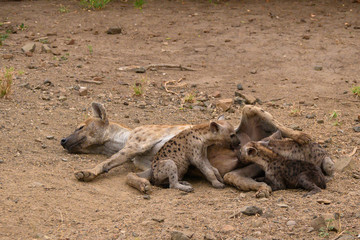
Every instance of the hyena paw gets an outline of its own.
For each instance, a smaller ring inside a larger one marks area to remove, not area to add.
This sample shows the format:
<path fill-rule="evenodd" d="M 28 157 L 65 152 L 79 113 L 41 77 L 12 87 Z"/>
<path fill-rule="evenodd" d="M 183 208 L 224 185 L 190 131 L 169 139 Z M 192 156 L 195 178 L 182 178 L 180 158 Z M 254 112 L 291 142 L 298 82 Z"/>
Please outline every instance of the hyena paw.
<path fill-rule="evenodd" d="M 81 171 L 75 172 L 75 176 L 77 179 L 77 180 L 86 182 L 91 181 L 96 177 L 96 175 L 90 171 L 88 170 L 85 170 Z"/>
<path fill-rule="evenodd" d="M 292 136 L 293 140 L 302 145 L 310 142 L 311 140 L 311 139 L 310 135 L 307 134 L 302 132 L 298 132 L 296 135 Z"/>

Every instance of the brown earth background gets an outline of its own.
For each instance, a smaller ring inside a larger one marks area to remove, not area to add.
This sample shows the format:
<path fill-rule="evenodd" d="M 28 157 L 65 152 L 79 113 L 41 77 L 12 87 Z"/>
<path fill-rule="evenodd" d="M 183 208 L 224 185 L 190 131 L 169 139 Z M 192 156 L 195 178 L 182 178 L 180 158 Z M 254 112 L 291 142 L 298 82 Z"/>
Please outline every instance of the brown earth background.
<path fill-rule="evenodd" d="M 239 122 L 242 105 L 234 103 L 226 112 L 215 105 L 220 99 L 234 99 L 234 93 L 239 92 L 257 97 L 262 107 L 285 125 L 308 133 L 325 146 L 338 164 L 360 144 L 360 134 L 353 129 L 359 125 L 360 101 L 350 90 L 360 84 L 360 3 L 356 1 L 224 1 L 212 3 L 208 1 L 161 1 L 147 0 L 142 10 L 135 8 L 133 2 L 112 1 L 105 9 L 98 11 L 83 10 L 78 1 L 0 1 L 0 34 L 9 34 L 0 48 L 0 67 L 15 67 L 11 98 L 0 100 L 0 239 L 169 239 L 176 230 L 193 239 L 356 239 L 360 233 L 360 214 L 359 151 L 350 158 L 351 162 L 345 170 L 337 172 L 325 191 L 303 199 L 304 190 L 290 190 L 274 192 L 269 199 L 256 199 L 253 192 L 241 192 L 231 187 L 218 190 L 202 179 L 189 179 L 196 191 L 190 194 L 155 187 L 149 199 L 144 199 L 140 193 L 125 184 L 125 177 L 128 172 L 137 170 L 130 163 L 118 168 L 90 183 L 77 182 L 73 174 L 74 170 L 89 168 L 107 158 L 99 155 L 70 155 L 58 143 L 90 114 L 90 104 L 94 101 L 105 104 L 110 119 L 131 127 L 150 124 L 202 123 L 223 114 L 236 126 Z M 119 67 L 135 65 L 144 66 L 149 64 L 175 64 L 192 68 L 197 71 L 181 71 L 177 69 L 150 69 L 143 73 L 119 71 Z M 239 216 L 231 219 L 243 206 L 260 206 L 265 214 L 259 216 Z M 317 230 L 313 220 L 321 215 L 330 220 L 328 228 Z M 26 55 L 21 49 L 28 42 L 36 42 L 36 50 Z M 120 27 L 122 34 L 107 34 L 106 29 Z M 134 84 L 139 85 L 143 95 L 135 96 Z M 78 87 L 87 87 L 87 94 L 80 97 Z M 43 43 L 50 46 L 49 52 L 41 52 Z M 328 200 L 328 205 L 318 203 L 319 199 Z M 100 81 L 100 84 L 81 82 L 85 81 Z M 242 84 L 243 90 L 237 90 L 237 84 Z M 330 118 L 335 111 L 338 117 Z M 192 99 L 193 103 L 183 103 Z"/>

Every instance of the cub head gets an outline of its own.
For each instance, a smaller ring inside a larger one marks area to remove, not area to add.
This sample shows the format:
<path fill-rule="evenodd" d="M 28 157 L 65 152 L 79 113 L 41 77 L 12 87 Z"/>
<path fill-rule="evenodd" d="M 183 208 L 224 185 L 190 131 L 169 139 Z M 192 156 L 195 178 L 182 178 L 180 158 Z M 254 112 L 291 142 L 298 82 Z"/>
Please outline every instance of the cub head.
<path fill-rule="evenodd" d="M 99 149 L 103 145 L 105 140 L 104 135 L 109 124 L 106 114 L 105 108 L 99 103 L 92 103 L 93 117 L 90 118 L 78 125 L 76 129 L 72 134 L 65 138 L 61 139 L 60 143 L 68 152 L 73 153 L 99 153 Z"/>
<path fill-rule="evenodd" d="M 239 148 L 240 144 L 240 141 L 238 137 L 235 132 L 234 128 L 230 122 L 223 120 L 223 117 L 220 117 L 219 120 L 210 122 L 210 131 L 213 135 L 217 142 L 223 145 L 228 145 L 233 149 Z"/>
<path fill-rule="evenodd" d="M 277 159 L 278 157 L 279 156 L 268 147 L 269 141 L 250 141 L 242 147 L 241 152 L 241 160 L 245 162 L 252 162 L 256 163 L 260 165 L 264 165 L 264 163 L 269 163 Z"/>

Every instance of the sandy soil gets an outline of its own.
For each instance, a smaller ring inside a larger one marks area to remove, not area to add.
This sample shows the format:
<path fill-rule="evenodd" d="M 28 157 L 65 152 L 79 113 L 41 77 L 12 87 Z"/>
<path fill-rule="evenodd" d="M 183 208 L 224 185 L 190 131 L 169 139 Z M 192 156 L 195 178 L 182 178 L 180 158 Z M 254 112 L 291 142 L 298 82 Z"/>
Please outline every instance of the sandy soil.
<path fill-rule="evenodd" d="M 351 157 L 351 164 L 343 172 L 337 172 L 325 191 L 313 196 L 302 199 L 303 190 L 276 191 L 269 199 L 256 199 L 253 192 L 244 193 L 230 187 L 220 190 L 213 189 L 204 179 L 189 179 L 196 191 L 186 195 L 176 190 L 155 188 L 149 200 L 125 184 L 125 174 L 136 169 L 130 164 L 126 164 L 89 183 L 77 182 L 73 174 L 74 170 L 92 167 L 107 158 L 99 155 L 70 155 L 59 144 L 61 138 L 67 136 L 90 112 L 90 103 L 96 101 L 105 104 L 110 118 L 114 121 L 133 127 L 148 124 L 198 123 L 212 119 L 223 113 L 233 124 L 238 125 L 242 106 L 234 103 L 228 112 L 213 107 L 219 99 L 233 98 L 239 83 L 245 89 L 240 91 L 260 99 L 262 107 L 286 125 L 308 133 L 325 146 L 338 163 L 360 143 L 360 135 L 352 128 L 359 126 L 360 102 L 351 92 L 351 88 L 360 84 L 360 4 L 356 1 L 228 1 L 215 4 L 208 1 L 147 1 L 142 10 L 136 9 L 132 2 L 113 1 L 102 11 L 86 11 L 79 6 L 78 1 L 40 1 L 1 1 L 0 6 L 0 34 L 9 34 L 0 48 L 0 67 L 14 67 L 16 71 L 11 99 L 0 99 L 0 239 L 169 239 L 175 230 L 195 239 L 318 239 L 327 238 L 356 239 L 360 233 L 360 200 L 359 167 L 359 151 Z M 150 69 L 143 73 L 119 71 L 118 67 L 149 64 L 177 64 L 195 69 L 197 71 L 181 71 L 177 69 Z M 264 215 L 231 217 L 243 207 L 255 205 L 262 208 Z M 317 230 L 313 221 L 321 215 L 330 220 L 328 230 L 334 225 L 336 231 Z M 36 42 L 34 54 L 24 54 L 20 48 L 29 42 Z M 106 29 L 120 26 L 122 34 L 108 35 Z M 177 94 L 168 93 L 163 86 L 165 81 L 180 80 L 173 85 L 167 84 L 167 88 Z M 135 96 L 134 84 L 141 85 L 142 96 Z M 79 95 L 78 86 L 87 87 L 88 93 L 84 96 Z M 51 52 L 41 52 L 42 44 L 49 44 Z M 331 204 L 318 204 L 318 199 L 327 199 Z M 192 99 L 204 101 L 184 104 L 184 100 Z M 99 85 L 84 81 L 100 81 Z M 337 118 L 331 118 L 335 110 Z"/>

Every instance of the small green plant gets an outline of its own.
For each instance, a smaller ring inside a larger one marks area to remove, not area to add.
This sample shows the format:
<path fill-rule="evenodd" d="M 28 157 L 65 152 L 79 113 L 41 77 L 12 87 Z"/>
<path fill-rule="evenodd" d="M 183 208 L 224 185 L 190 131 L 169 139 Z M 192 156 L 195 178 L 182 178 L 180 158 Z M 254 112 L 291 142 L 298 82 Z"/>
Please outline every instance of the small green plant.
<path fill-rule="evenodd" d="M 337 119 L 338 115 L 338 113 L 334 110 L 330 115 L 330 119 Z"/>
<path fill-rule="evenodd" d="M 10 36 L 7 34 L 1 34 L 0 37 L 0 46 L 2 46 L 4 40 L 8 38 Z"/>
<path fill-rule="evenodd" d="M 334 220 L 335 219 L 327 219 L 325 220 L 326 224 L 326 227 L 321 227 L 319 230 L 319 236 L 325 238 L 329 237 L 329 232 L 332 231 L 339 231 L 339 229 L 337 230 L 335 229 Z M 340 218 L 339 221 L 340 223 Z"/>
<path fill-rule="evenodd" d="M 302 115 L 302 112 L 300 108 L 292 107 L 290 110 L 290 111 L 289 115 L 293 117 L 300 116 Z"/>
<path fill-rule="evenodd" d="M 66 54 L 60 57 L 60 61 L 64 61 L 68 60 L 69 54 L 70 53 L 66 53 Z"/>
<path fill-rule="evenodd" d="M 91 56 L 93 53 L 93 49 L 92 45 L 88 45 L 87 48 L 88 46 L 88 50 Z"/>
<path fill-rule="evenodd" d="M 25 30 L 29 27 L 24 24 L 25 23 L 20 23 L 22 24 L 18 25 L 18 29 L 22 31 L 23 31 Z"/>
<path fill-rule="evenodd" d="M 13 67 L 7 68 L 5 67 L 0 73 L 0 98 L 7 98 L 11 92 L 11 89 L 14 72 L 14 68 Z"/>
<path fill-rule="evenodd" d="M 89 9 L 101 9 L 105 8 L 105 6 L 112 0 L 81 0 L 80 2 L 82 6 L 83 6 Z"/>
<path fill-rule="evenodd" d="M 137 96 L 139 96 L 143 94 L 143 89 L 141 84 L 139 83 L 135 83 L 133 87 L 134 94 Z"/>
<path fill-rule="evenodd" d="M 145 4 L 145 1 L 143 0 L 135 0 L 134 4 L 135 8 L 140 9 L 142 9 L 144 4 Z"/>
<path fill-rule="evenodd" d="M 16 73 L 20 76 L 21 76 L 25 74 L 25 71 L 24 70 L 20 70 Z"/>
<path fill-rule="evenodd" d="M 356 86 L 352 87 L 351 92 L 352 90 L 352 92 L 355 96 L 360 97 L 360 86 Z"/>
<path fill-rule="evenodd" d="M 68 13 L 69 11 L 69 9 L 65 6 L 61 4 L 60 3 L 59 12 L 62 13 Z"/>
<path fill-rule="evenodd" d="M 184 98 L 184 102 L 187 103 L 193 103 L 195 100 L 195 96 L 191 93 L 189 94 L 187 94 Z"/>
<path fill-rule="evenodd" d="M 48 44 L 49 43 L 48 39 L 44 38 L 45 39 L 40 39 L 39 42 L 43 44 Z"/>

